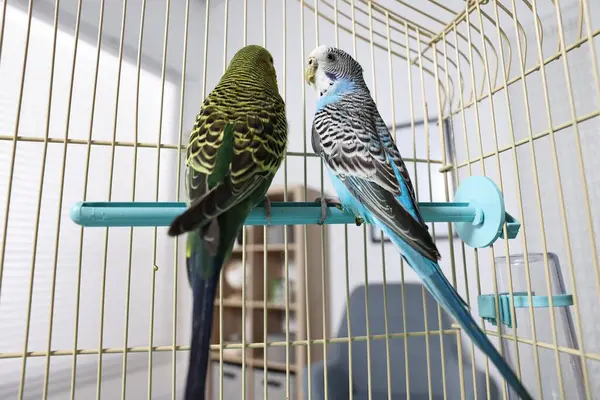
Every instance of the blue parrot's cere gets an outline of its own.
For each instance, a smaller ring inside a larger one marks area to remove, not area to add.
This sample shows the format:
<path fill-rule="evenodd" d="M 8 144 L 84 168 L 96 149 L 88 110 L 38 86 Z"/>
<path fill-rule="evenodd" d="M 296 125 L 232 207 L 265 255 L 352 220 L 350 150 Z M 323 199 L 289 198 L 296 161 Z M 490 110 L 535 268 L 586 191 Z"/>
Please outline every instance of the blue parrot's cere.
<path fill-rule="evenodd" d="M 477 345 L 493 362 L 506 380 L 523 399 L 532 398 L 512 370 L 473 319 L 464 301 L 444 276 L 437 262 L 440 255 L 418 209 L 412 184 L 403 160 L 386 126 L 377 109 L 363 78 L 363 71 L 359 63 L 342 50 L 321 45 L 310 53 L 305 71 L 306 82 L 317 92 L 318 98 L 312 129 L 312 145 L 315 152 L 323 158 L 339 199 L 321 199 L 322 205 L 333 204 L 353 213 L 357 218 L 357 224 L 363 221 L 375 224 L 393 241 L 402 256 L 418 275 L 425 286 L 443 308 L 454 317 Z"/>

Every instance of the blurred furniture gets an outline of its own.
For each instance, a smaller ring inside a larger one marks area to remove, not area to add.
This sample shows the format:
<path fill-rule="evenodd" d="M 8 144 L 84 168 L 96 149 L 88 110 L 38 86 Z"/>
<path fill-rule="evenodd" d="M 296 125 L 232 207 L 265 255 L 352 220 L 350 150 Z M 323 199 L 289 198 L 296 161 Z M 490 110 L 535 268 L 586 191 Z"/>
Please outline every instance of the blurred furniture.
<path fill-rule="evenodd" d="M 242 342 L 242 333 L 245 329 L 245 343 L 262 343 L 266 337 L 267 342 L 285 342 L 286 320 L 285 282 L 286 248 L 284 233 L 287 228 L 287 255 L 289 290 L 289 341 L 305 340 L 307 323 L 306 308 L 310 306 L 310 338 L 320 337 L 323 333 L 323 302 L 327 302 L 322 293 L 322 227 L 315 225 L 297 225 L 293 226 L 245 226 L 246 234 L 244 245 L 241 233 L 232 252 L 232 257 L 223 268 L 222 291 L 223 295 L 221 308 L 220 292 L 216 294 L 211 344 L 220 344 L 219 320 L 222 316 L 223 342 L 227 344 L 238 344 Z M 263 348 L 248 348 L 243 361 L 241 348 L 223 349 L 223 398 L 241 398 L 242 388 L 242 364 L 246 364 L 246 398 L 262 399 L 264 391 L 264 367 L 269 371 L 266 381 L 268 396 L 273 399 L 285 398 L 286 388 L 286 346 L 273 346 L 267 348 L 266 361 Z M 289 346 L 290 393 L 291 399 L 302 398 L 302 386 L 296 384 L 296 375 L 307 364 L 306 346 Z M 208 398 L 218 399 L 220 390 L 219 369 L 220 351 L 212 351 L 208 393 Z M 308 188 L 305 196 L 304 185 L 289 185 L 287 191 L 287 201 L 310 201 L 319 196 L 321 192 Z M 274 186 L 267 193 L 271 201 L 284 201 L 285 188 Z M 311 361 L 322 360 L 322 346 L 312 346 L 311 351 Z M 245 282 L 245 291 L 242 298 L 241 288 Z M 243 269 L 244 262 L 246 271 L 244 276 Z"/>
<path fill-rule="evenodd" d="M 461 399 L 456 334 L 443 334 L 443 358 L 439 333 L 430 333 L 428 339 L 429 359 L 427 363 L 427 345 L 425 335 L 409 336 L 407 345 L 408 356 L 405 352 L 404 338 L 398 337 L 389 339 L 391 398 L 396 399 L 406 398 L 407 387 L 406 360 L 408 362 L 410 398 L 414 400 L 429 399 L 430 385 L 433 399 L 444 399 L 444 375 L 446 399 Z M 326 364 L 317 361 L 311 365 L 311 399 L 324 399 L 326 389 L 330 400 L 345 400 L 349 398 L 350 379 L 354 400 L 369 399 L 369 375 L 368 366 L 370 362 L 371 394 L 373 400 L 388 399 L 388 377 L 386 339 L 370 339 L 370 356 L 367 352 L 367 341 L 351 341 L 351 357 L 348 343 L 329 343 Z M 403 313 L 403 302 L 406 306 L 406 332 L 425 332 L 423 304 L 425 298 L 428 330 L 439 330 L 437 303 L 420 283 L 387 284 L 387 313 L 389 334 L 404 334 Z M 365 285 L 354 289 L 349 300 L 351 335 L 348 335 L 348 315 L 343 316 L 336 337 L 366 336 L 367 316 L 365 305 Z M 369 284 L 368 289 L 370 335 L 385 335 L 384 297 L 383 284 Z M 470 357 L 462 357 L 465 385 L 465 398 L 474 398 Z M 482 399 L 486 397 L 485 373 L 476 372 L 477 390 Z M 450 329 L 451 322 L 446 313 L 442 311 L 441 322 L 443 329 Z M 490 381 L 491 398 L 498 398 L 494 393 L 500 395 L 494 382 Z M 305 399 L 308 392 L 307 372 L 303 380 Z M 325 388 L 323 375 L 326 368 L 328 384 Z M 352 367 L 352 377 L 349 373 L 349 360 Z M 442 365 L 446 369 L 442 375 Z"/>

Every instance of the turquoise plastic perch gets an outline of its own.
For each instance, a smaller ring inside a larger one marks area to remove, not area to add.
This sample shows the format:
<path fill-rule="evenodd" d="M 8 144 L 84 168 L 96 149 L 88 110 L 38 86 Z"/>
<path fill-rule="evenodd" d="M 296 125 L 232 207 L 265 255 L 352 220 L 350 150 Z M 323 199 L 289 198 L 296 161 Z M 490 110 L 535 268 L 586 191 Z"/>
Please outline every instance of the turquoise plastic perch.
<path fill-rule="evenodd" d="M 475 176 L 464 180 L 455 195 L 455 202 L 446 203 L 434 202 L 423 202 L 418 204 L 425 222 L 453 222 L 460 238 L 472 247 L 483 247 L 491 245 L 498 237 L 503 238 L 503 224 L 507 223 L 508 238 L 512 239 L 516 237 L 520 228 L 520 223 L 505 211 L 502 195 L 494 183 L 487 178 Z M 173 219 L 184 211 L 187 203 L 181 202 L 78 202 L 71 209 L 70 216 L 75 223 L 87 227 L 144 227 L 169 226 Z M 246 219 L 245 225 L 288 225 L 318 224 L 322 212 L 318 202 L 271 202 L 271 220 L 269 224 L 262 205 L 256 207 Z M 354 216 L 331 205 L 327 211 L 326 224 L 354 224 Z"/>

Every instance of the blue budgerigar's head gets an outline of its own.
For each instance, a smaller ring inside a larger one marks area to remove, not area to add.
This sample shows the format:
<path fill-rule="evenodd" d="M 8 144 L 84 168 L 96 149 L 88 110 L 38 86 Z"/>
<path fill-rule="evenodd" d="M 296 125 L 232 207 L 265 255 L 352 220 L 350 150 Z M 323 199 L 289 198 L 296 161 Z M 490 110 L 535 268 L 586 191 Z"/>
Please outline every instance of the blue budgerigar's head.
<path fill-rule="evenodd" d="M 340 84 L 348 84 L 363 85 L 364 83 L 362 67 L 354 58 L 344 51 L 338 48 L 323 45 L 316 48 L 309 54 L 307 63 L 305 67 L 305 78 L 308 84 L 312 86 L 320 97 L 325 95 L 334 90 L 339 88 Z"/>

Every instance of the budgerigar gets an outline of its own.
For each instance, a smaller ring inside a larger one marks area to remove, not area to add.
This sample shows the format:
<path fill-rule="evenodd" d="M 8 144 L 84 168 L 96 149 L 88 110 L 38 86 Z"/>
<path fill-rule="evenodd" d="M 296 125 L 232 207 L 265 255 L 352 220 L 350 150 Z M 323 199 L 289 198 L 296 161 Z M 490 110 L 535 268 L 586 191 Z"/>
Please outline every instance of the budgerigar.
<path fill-rule="evenodd" d="M 190 207 L 172 222 L 168 232 L 172 237 L 188 231 L 186 253 L 188 277 L 193 293 L 192 339 L 185 396 L 188 400 L 204 399 L 214 302 L 218 281 L 223 264 L 229 259 L 235 240 L 248 214 L 256 205 L 264 202 L 266 215 L 270 219 L 270 205 L 266 193 L 277 170 L 282 162 L 287 144 L 287 125 L 284 102 L 279 93 L 273 59 L 270 53 L 261 46 L 251 45 L 241 49 L 236 53 L 218 84 L 205 100 L 196 119 L 187 148 L 185 185 Z"/>
<path fill-rule="evenodd" d="M 430 293 L 445 310 L 454 317 L 477 345 L 493 362 L 506 380 L 523 399 L 532 398 L 512 370 L 473 319 L 464 301 L 445 277 L 438 264 L 440 255 L 417 206 L 414 191 L 408 172 L 394 141 L 378 111 L 363 77 L 363 71 L 359 63 L 348 54 L 338 48 L 319 46 L 310 53 L 305 70 L 306 81 L 313 87 L 318 97 L 312 130 L 312 148 L 324 161 L 339 199 L 321 199 L 324 219 L 326 204 L 334 204 L 354 214 L 358 224 L 363 221 L 375 224 L 391 239 L 404 259 L 418 275 Z"/>

